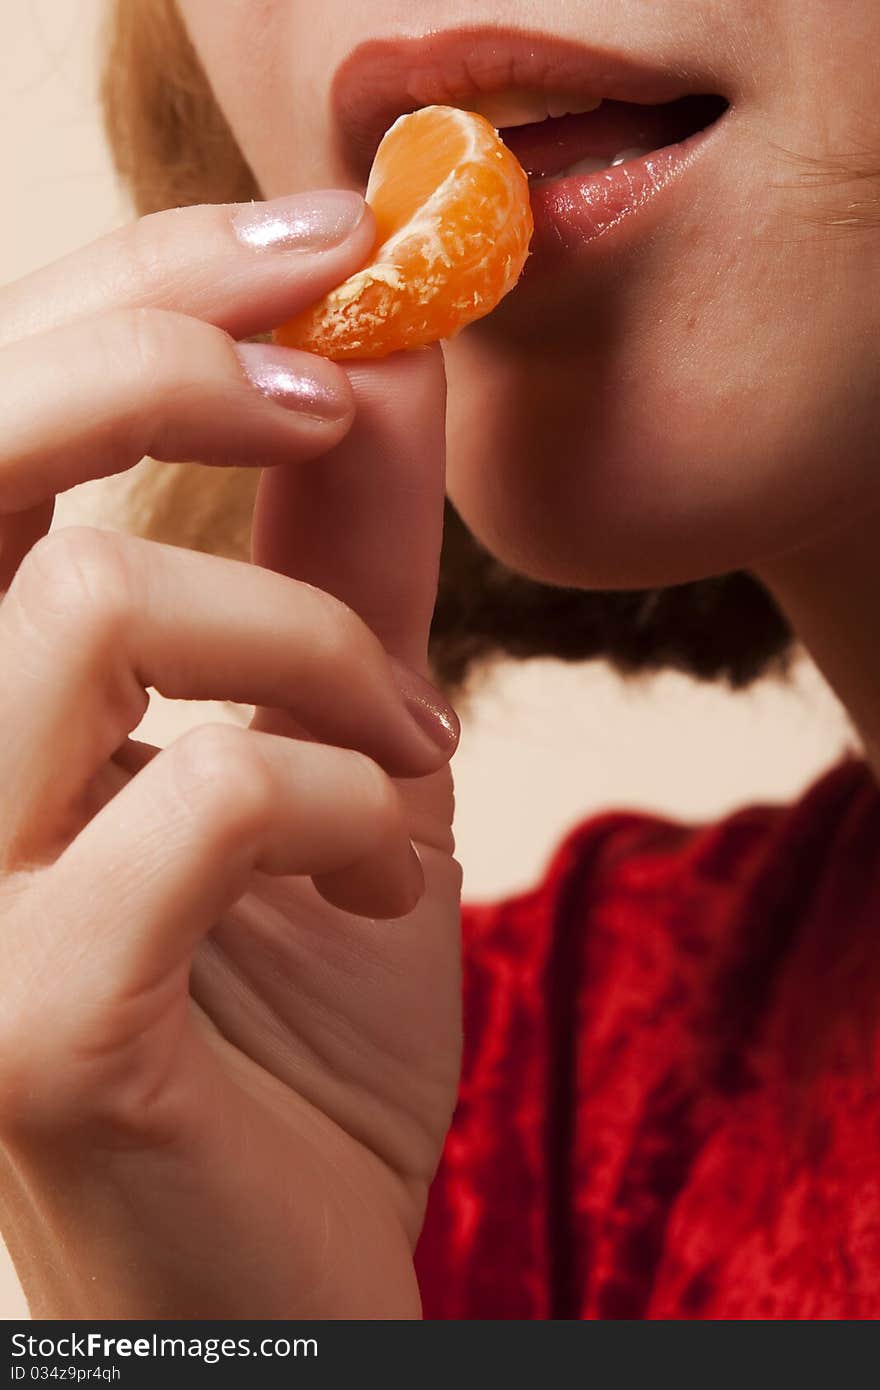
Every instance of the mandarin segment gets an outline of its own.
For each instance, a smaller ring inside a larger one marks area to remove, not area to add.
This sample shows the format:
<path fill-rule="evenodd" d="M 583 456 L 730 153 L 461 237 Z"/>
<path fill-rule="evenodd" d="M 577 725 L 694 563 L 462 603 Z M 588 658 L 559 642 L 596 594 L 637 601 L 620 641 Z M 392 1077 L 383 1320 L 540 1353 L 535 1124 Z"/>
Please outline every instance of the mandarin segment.
<path fill-rule="evenodd" d="M 525 264 L 533 228 L 527 175 L 489 122 L 479 114 L 433 105 L 399 118 L 386 134 L 376 154 L 365 196 L 375 215 L 378 235 L 368 263 L 310 308 L 278 329 L 274 337 L 279 344 L 310 351 L 334 360 L 380 357 L 454 336 L 462 327 L 488 314 L 515 285 Z"/>

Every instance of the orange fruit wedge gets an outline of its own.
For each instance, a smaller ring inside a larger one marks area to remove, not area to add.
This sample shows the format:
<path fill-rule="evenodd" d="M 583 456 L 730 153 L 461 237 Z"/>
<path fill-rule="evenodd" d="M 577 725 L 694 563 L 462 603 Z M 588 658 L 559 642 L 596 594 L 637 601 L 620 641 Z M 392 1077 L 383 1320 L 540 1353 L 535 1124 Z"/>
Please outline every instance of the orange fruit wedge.
<path fill-rule="evenodd" d="M 524 266 L 533 229 L 527 175 L 491 124 L 479 114 L 435 104 L 399 118 L 386 133 L 376 153 L 364 197 L 375 215 L 378 235 L 367 265 L 274 333 L 276 342 L 334 359 L 375 358 L 452 337 L 466 325 L 490 313 L 516 283 Z"/>

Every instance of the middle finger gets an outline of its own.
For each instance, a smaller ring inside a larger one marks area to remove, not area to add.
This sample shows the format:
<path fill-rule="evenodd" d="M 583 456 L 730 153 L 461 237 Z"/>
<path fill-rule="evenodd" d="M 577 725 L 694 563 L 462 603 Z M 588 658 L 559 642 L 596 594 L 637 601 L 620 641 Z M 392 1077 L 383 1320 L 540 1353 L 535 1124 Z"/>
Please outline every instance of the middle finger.
<path fill-rule="evenodd" d="M 354 415 L 354 399 L 347 376 L 339 366 L 312 354 L 263 344 L 235 345 L 226 333 L 199 320 L 166 310 L 121 310 L 0 349 L 0 413 L 4 419 L 0 449 L 0 517 L 36 507 L 75 485 L 129 469 L 147 454 L 160 461 L 196 460 L 205 464 L 271 465 L 303 461 L 327 450 L 344 436 Z"/>
<path fill-rule="evenodd" d="M 169 698 L 224 700 L 284 710 L 313 739 L 367 753 L 392 776 L 422 776 L 443 766 L 455 747 L 458 721 L 447 708 L 433 736 L 426 731 L 425 696 L 437 703 L 434 689 L 386 653 L 380 641 L 349 606 L 315 587 L 246 563 L 80 526 L 50 532 L 26 557 L 0 607 L 0 721 L 17 735 L 0 753 L 0 784 L 4 787 L 0 824 L 0 856 L 13 868 L 18 861 L 41 860 L 61 837 L 79 830 L 78 806 L 92 779 L 144 716 L 150 686 Z"/>

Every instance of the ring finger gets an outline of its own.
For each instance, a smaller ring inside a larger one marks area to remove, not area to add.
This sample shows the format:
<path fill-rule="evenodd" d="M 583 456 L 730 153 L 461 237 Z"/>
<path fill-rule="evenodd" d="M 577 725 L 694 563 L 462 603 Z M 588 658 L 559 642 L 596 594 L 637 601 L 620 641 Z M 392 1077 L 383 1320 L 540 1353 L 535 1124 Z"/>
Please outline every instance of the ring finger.
<path fill-rule="evenodd" d="M 329 449 L 342 438 L 353 420 L 354 398 L 345 372 L 336 365 L 314 355 L 264 344 L 235 344 L 223 330 L 168 309 L 121 310 L 27 339 L 0 350 L 0 404 L 4 425 L 0 454 L 0 515 L 29 510 L 74 485 L 128 469 L 146 454 L 163 461 L 196 460 L 206 463 L 267 465 L 305 460 Z"/>
<path fill-rule="evenodd" d="M 317 588 L 255 565 L 86 528 L 70 527 L 52 533 L 30 552 L 0 607 L 0 724 L 18 732 L 0 751 L 0 782 L 4 789 L 0 819 L 0 860 L 13 869 L 24 863 L 44 862 L 83 825 L 83 803 L 91 782 L 144 716 L 150 686 L 171 698 L 220 699 L 284 710 L 311 738 L 364 752 L 394 776 L 421 776 L 442 766 L 452 752 L 458 728 L 451 710 L 432 735 L 425 730 L 431 687 L 387 654 L 378 638 L 346 604 Z"/>

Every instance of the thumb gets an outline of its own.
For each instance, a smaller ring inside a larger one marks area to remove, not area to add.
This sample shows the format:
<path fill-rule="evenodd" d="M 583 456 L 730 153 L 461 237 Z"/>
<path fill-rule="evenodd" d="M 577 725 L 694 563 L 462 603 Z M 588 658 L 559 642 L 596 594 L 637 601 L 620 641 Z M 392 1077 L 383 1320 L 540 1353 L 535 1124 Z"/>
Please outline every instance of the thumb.
<path fill-rule="evenodd" d="M 445 377 L 440 344 L 428 348 L 395 354 L 386 359 L 345 364 L 356 399 L 356 415 L 348 435 L 330 452 L 306 464 L 282 465 L 262 471 L 256 499 L 251 544 L 252 562 L 322 588 L 354 609 L 377 635 L 389 653 L 426 677 L 428 638 L 437 591 L 445 496 Z"/>

